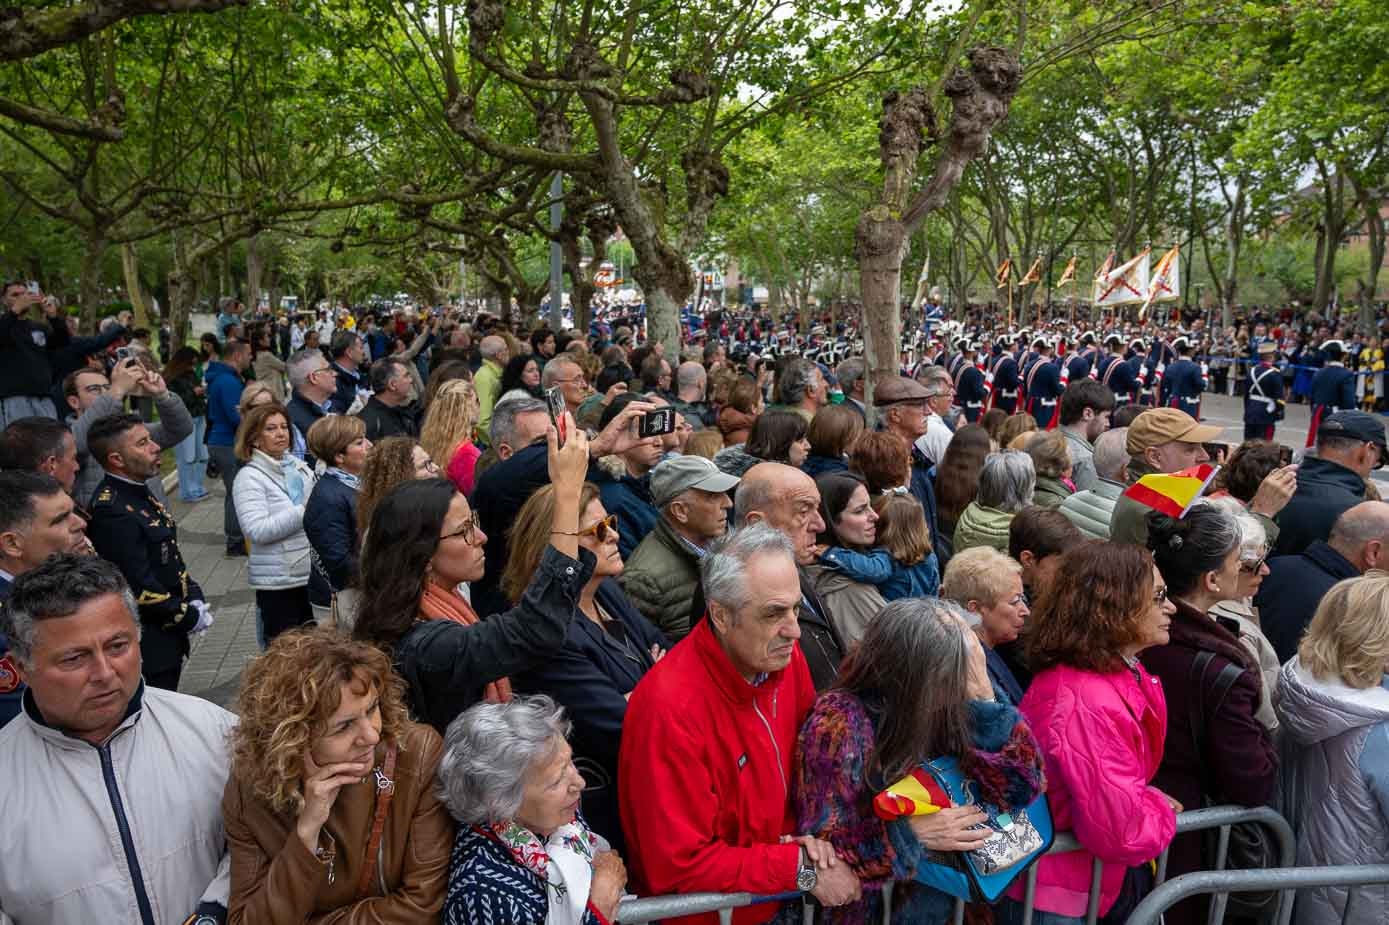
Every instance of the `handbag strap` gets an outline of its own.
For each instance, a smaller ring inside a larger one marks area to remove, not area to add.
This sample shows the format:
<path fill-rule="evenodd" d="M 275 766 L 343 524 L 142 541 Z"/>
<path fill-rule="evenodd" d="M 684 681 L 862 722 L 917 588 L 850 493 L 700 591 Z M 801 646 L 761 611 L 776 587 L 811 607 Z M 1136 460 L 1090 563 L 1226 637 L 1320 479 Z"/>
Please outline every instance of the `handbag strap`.
<path fill-rule="evenodd" d="M 397 745 L 392 741 L 387 747 L 384 768 L 377 776 L 374 820 L 367 844 L 364 863 L 357 887 L 357 901 L 366 898 L 376 872 L 378 859 L 377 854 L 382 837 L 390 803 L 395 791 L 394 775 L 397 752 Z"/>
<path fill-rule="evenodd" d="M 1215 657 L 1214 653 L 1205 650 L 1198 652 L 1192 664 L 1191 679 L 1195 693 L 1188 700 L 1189 723 L 1195 749 L 1194 757 L 1201 765 L 1205 741 L 1205 677 L 1209 666 Z M 1212 686 L 1215 704 L 1214 711 L 1218 711 L 1238 677 L 1243 673 L 1243 666 L 1228 660 L 1218 673 Z"/>

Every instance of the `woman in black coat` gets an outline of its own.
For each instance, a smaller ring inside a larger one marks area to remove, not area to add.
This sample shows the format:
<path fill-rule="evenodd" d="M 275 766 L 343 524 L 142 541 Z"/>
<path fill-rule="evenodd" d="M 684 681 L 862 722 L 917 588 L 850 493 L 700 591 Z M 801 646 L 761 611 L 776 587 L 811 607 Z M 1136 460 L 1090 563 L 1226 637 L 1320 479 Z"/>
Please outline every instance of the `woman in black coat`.
<path fill-rule="evenodd" d="M 554 655 L 513 679 L 519 692 L 548 694 L 563 706 L 574 727 L 571 740 L 575 763 L 586 781 L 581 804 L 589 825 L 621 851 L 624 843 L 617 797 L 618 756 L 627 699 L 641 678 L 664 654 L 670 644 L 666 637 L 634 607 L 616 580 L 623 570 L 616 524 L 604 508 L 597 486 L 586 482 L 580 500 L 579 547 L 594 556 L 595 567 L 579 595 L 576 617 L 570 623 L 563 647 Z M 553 488 L 545 486 L 532 495 L 521 509 L 511 534 L 510 557 L 502 578 L 503 590 L 513 602 L 521 599 L 546 547 L 555 504 Z"/>
<path fill-rule="evenodd" d="M 364 421 L 354 416 L 332 415 L 318 419 L 309 429 L 306 439 L 309 455 L 328 464 L 324 476 L 317 481 L 305 507 L 304 529 L 313 553 L 309 592 L 317 623 L 323 623 L 331 615 L 336 595 L 338 625 L 349 630 L 355 610 L 355 593 L 351 589 L 356 582 L 358 569 L 359 539 L 357 531 L 356 504 L 359 481 L 371 443 L 366 437 Z"/>

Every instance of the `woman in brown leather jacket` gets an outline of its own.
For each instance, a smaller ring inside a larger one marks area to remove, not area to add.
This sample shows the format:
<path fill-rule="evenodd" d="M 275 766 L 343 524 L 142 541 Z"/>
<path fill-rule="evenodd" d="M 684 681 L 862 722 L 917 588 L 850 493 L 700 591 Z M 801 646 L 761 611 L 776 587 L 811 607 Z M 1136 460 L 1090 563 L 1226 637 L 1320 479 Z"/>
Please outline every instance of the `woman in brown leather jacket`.
<path fill-rule="evenodd" d="M 324 627 L 282 634 L 246 670 L 237 705 L 240 721 L 232 736 L 233 762 L 222 805 L 231 857 L 229 923 L 301 923 L 331 914 L 333 923 L 416 923 L 436 920 L 443 900 L 455 824 L 432 790 L 442 754 L 442 740 L 433 729 L 408 721 L 400 682 L 383 652 Z"/>

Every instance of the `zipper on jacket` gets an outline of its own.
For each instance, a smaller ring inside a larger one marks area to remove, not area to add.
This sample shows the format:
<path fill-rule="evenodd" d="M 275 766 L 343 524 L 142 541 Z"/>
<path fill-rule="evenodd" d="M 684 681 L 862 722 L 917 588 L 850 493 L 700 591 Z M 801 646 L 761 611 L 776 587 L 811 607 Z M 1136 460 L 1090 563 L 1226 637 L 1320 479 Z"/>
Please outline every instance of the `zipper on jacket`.
<path fill-rule="evenodd" d="M 761 710 L 754 696 L 753 703 L 754 711 L 764 726 L 768 734 L 785 792 L 789 798 L 789 783 L 772 727 Z"/>
<path fill-rule="evenodd" d="M 115 816 L 122 845 L 134 889 L 142 925 L 156 925 L 149 897 L 144 882 L 128 821 L 118 787 L 108 745 L 101 745 L 98 749 L 105 786 Z"/>

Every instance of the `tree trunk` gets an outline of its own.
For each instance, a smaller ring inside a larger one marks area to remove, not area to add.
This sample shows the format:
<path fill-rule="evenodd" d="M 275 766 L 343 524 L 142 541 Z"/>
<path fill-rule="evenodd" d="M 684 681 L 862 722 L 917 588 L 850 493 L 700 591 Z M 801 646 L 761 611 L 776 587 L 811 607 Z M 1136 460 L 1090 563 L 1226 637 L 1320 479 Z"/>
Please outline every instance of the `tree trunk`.
<path fill-rule="evenodd" d="M 189 265 L 186 245 L 182 235 L 176 230 L 173 234 L 173 262 L 168 277 L 168 296 L 169 304 L 167 309 L 172 336 L 172 343 L 176 346 L 186 343 L 189 336 L 190 314 L 198 294 L 198 279 L 202 265 Z"/>
<path fill-rule="evenodd" d="M 132 243 L 126 242 L 121 244 L 120 251 L 123 274 L 129 299 L 132 304 L 137 327 L 154 328 L 157 324 L 158 319 L 154 318 L 150 308 L 149 301 L 140 281 L 139 274 L 138 256 Z"/>
<path fill-rule="evenodd" d="M 249 313 L 253 315 L 259 304 L 264 276 L 265 266 L 262 254 L 259 249 L 259 235 L 253 235 L 246 240 L 247 285 L 244 300 L 244 304 Z"/>
<path fill-rule="evenodd" d="M 86 237 L 80 272 L 80 301 L 81 309 L 79 329 L 85 333 L 95 333 L 99 310 L 105 301 L 102 286 L 102 265 L 107 247 L 105 235 L 98 231 L 90 231 Z"/>

